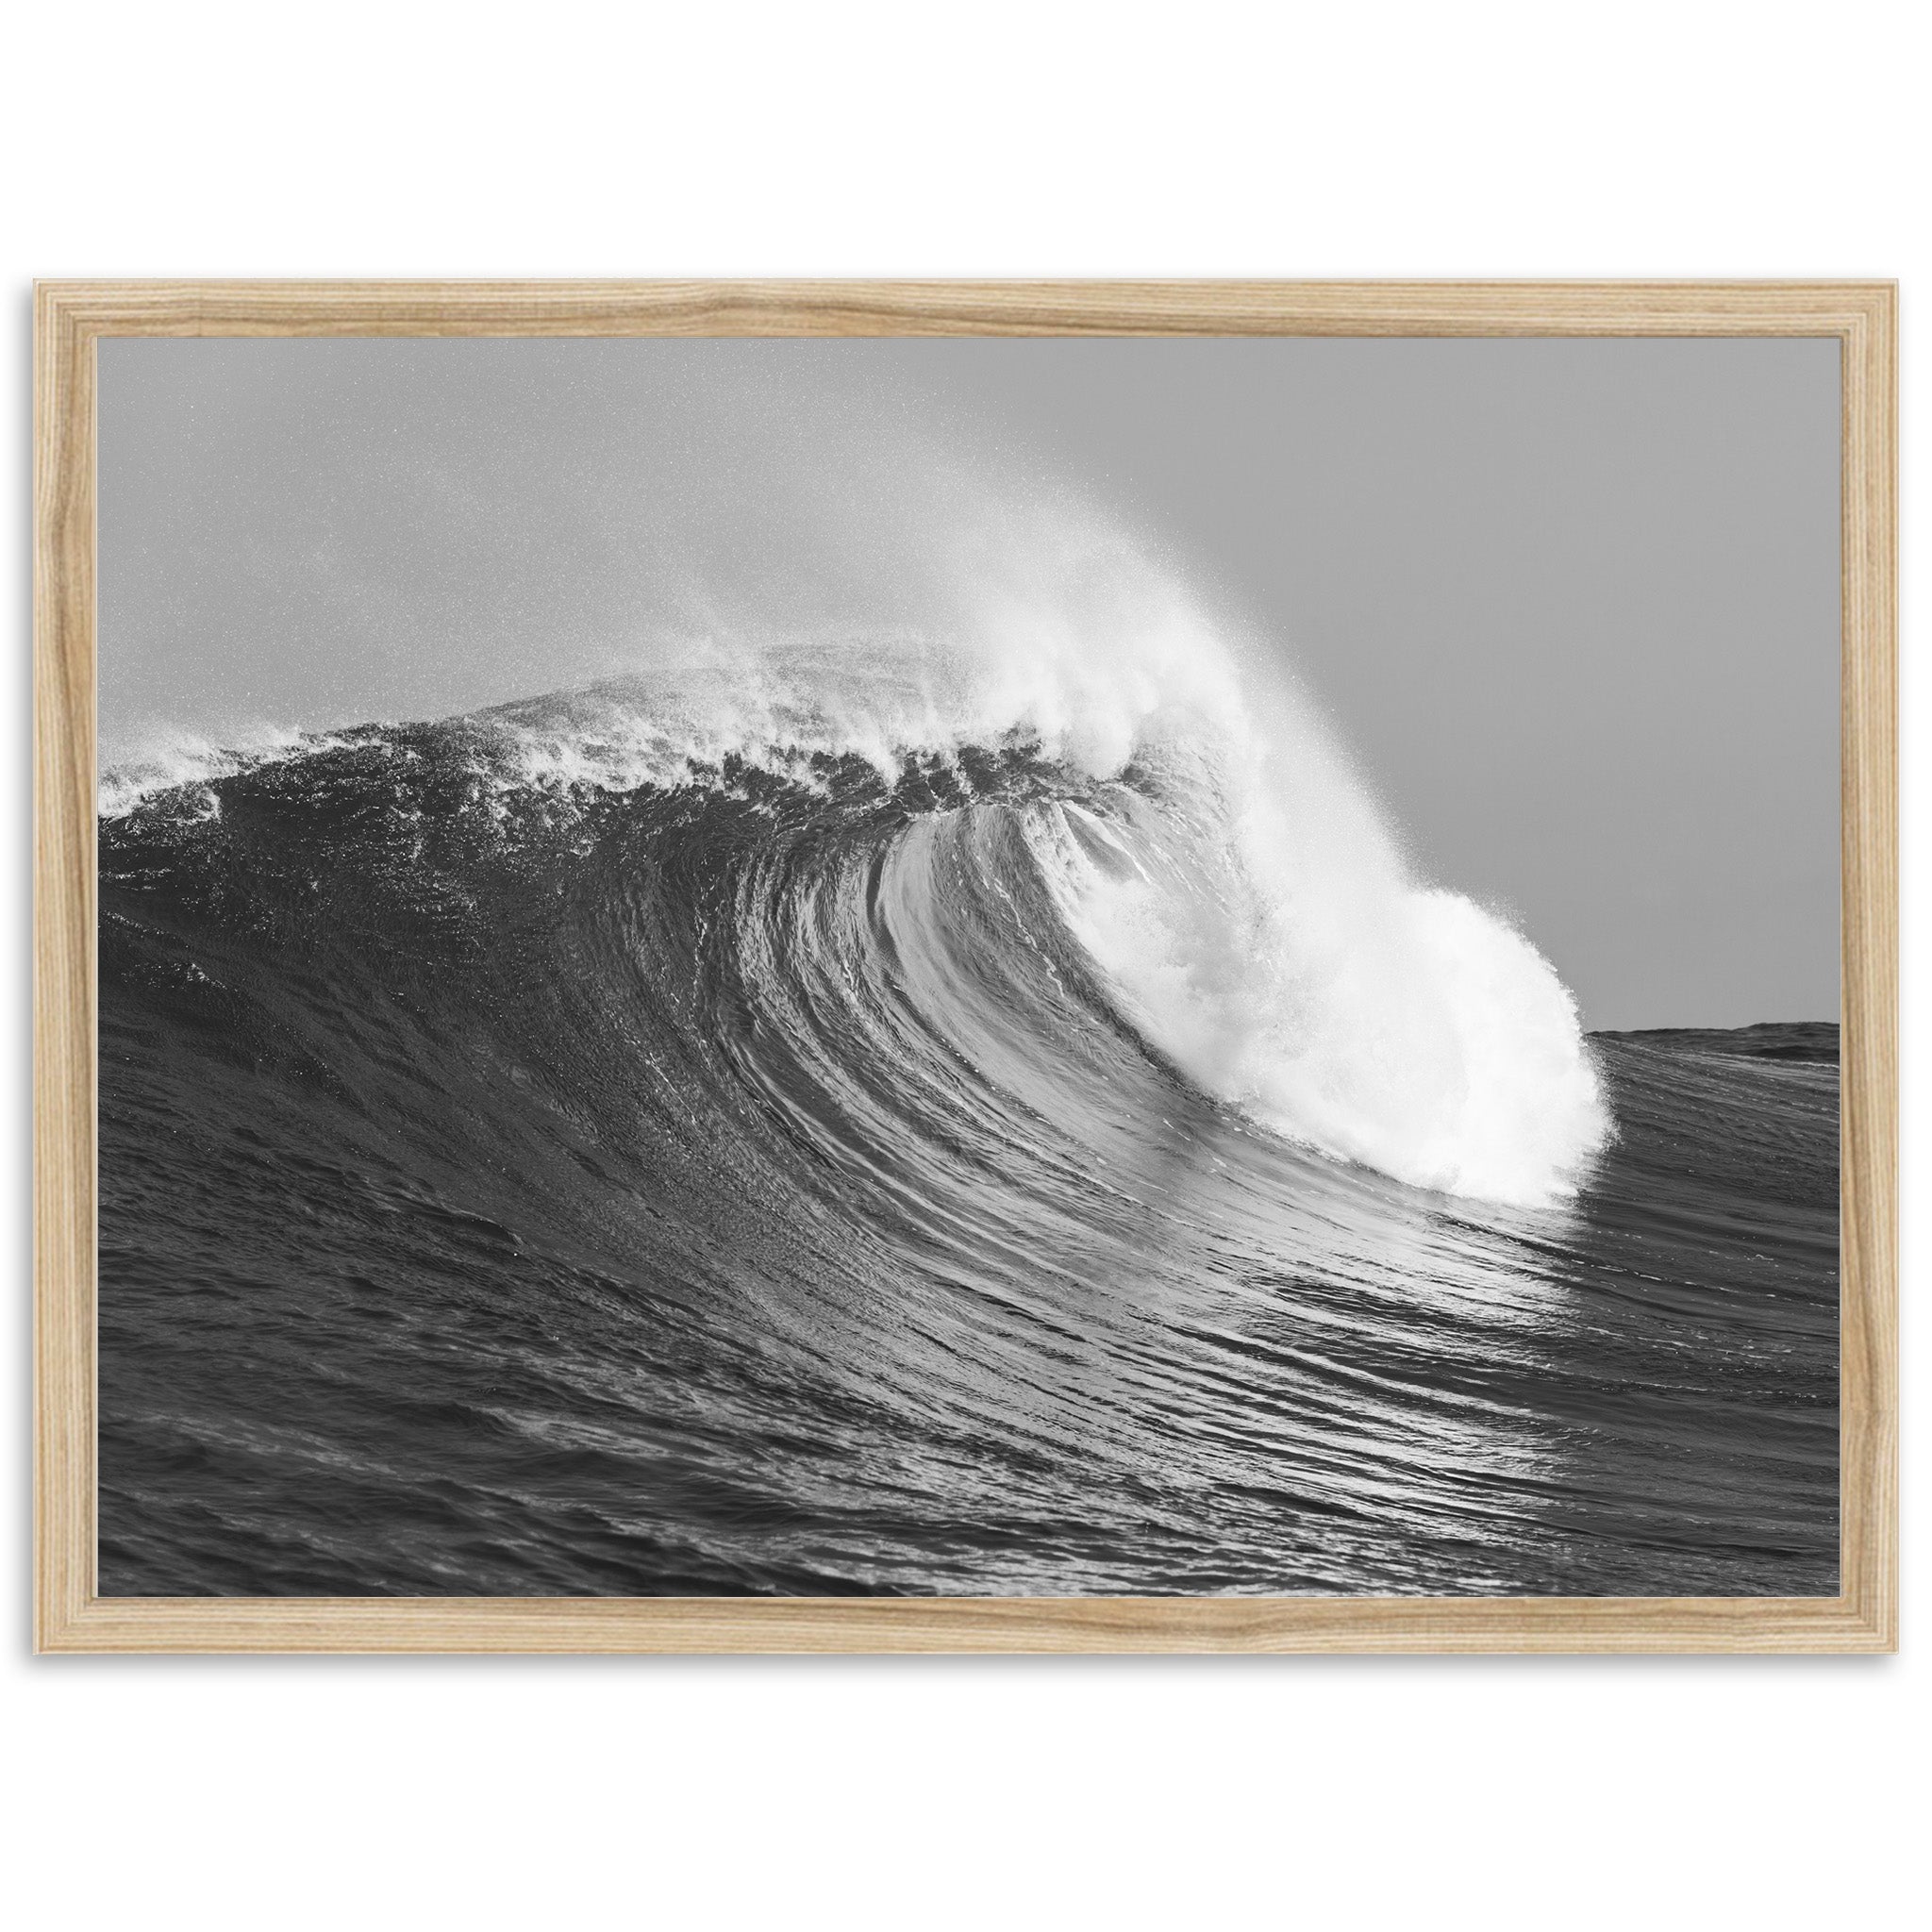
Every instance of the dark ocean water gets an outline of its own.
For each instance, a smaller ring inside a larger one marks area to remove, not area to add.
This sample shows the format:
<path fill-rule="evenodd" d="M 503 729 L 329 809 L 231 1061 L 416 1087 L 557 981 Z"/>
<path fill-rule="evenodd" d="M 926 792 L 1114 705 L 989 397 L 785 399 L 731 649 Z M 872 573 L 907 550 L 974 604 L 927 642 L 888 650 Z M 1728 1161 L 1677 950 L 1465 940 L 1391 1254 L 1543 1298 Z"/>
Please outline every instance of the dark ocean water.
<path fill-rule="evenodd" d="M 791 778 L 735 765 L 675 787 L 569 792 L 506 780 L 496 727 L 485 719 L 359 732 L 148 798 L 101 824 L 100 1586 L 107 1594 L 948 1592 L 1835 1593 L 1838 1570 L 1838 1042 L 1833 1024 L 1595 1036 L 1593 1049 L 1617 1134 L 1573 1201 L 1516 1208 L 1418 1189 L 1296 1145 L 1193 1087 L 1127 1020 L 1045 889 L 1031 831 L 1068 785 L 1024 742 L 908 763 L 895 786 L 855 758 L 809 758 Z"/>

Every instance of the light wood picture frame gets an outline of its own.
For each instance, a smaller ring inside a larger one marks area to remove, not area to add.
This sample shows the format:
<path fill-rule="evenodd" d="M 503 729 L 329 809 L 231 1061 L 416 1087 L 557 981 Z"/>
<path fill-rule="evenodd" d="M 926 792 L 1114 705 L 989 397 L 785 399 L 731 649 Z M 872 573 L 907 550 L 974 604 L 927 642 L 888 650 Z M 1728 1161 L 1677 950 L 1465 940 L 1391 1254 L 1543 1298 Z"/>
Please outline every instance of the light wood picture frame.
<path fill-rule="evenodd" d="M 35 355 L 35 1632 L 42 1652 L 1886 1652 L 1896 1648 L 1897 1535 L 1897 288 L 1887 282 L 453 282 L 48 281 L 38 286 Z M 877 337 L 877 336 L 1816 337 L 1836 340 L 1842 362 L 1840 1594 L 1834 1597 L 103 1597 L 96 1589 L 96 351 L 110 337 Z"/>

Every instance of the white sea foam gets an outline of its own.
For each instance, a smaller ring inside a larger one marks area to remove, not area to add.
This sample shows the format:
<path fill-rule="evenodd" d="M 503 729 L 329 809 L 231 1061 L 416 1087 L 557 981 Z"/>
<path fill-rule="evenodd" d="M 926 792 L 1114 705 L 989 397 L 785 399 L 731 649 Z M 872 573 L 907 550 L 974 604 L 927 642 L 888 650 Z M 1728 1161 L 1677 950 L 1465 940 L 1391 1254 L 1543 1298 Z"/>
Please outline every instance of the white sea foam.
<path fill-rule="evenodd" d="M 340 741 L 326 735 L 266 723 L 255 724 L 229 735 L 219 743 L 194 732 L 163 723 L 154 723 L 122 740 L 105 755 L 97 782 L 96 814 L 103 819 L 120 819 L 160 793 L 193 789 L 206 794 L 192 801 L 191 816 L 206 816 L 217 809 L 213 794 L 205 791 L 210 782 L 300 750 L 325 749 Z"/>
<path fill-rule="evenodd" d="M 1570 1195 L 1608 1132 L 1607 1116 L 1574 1002 L 1548 963 L 1519 932 L 1461 896 L 1413 882 L 1391 852 L 1353 846 L 1341 857 L 1295 839 L 1266 799 L 1214 800 L 1172 819 L 1127 804 L 1127 834 L 1108 840 L 1049 826 L 1035 847 L 1068 924 L 1111 982 L 1123 1014 L 1191 1080 L 1291 1139 L 1424 1188 L 1525 1206 L 1548 1205 Z"/>

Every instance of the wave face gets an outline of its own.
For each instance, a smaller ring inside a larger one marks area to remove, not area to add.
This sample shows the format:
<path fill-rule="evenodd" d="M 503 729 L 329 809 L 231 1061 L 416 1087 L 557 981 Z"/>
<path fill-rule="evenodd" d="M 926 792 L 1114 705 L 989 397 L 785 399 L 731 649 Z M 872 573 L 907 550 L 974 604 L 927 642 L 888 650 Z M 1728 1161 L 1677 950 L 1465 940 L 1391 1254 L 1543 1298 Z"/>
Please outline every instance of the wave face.
<path fill-rule="evenodd" d="M 109 1592 L 1294 1591 L 1828 1593 L 1836 1590 L 1836 1030 L 1586 1039 L 1555 972 L 1502 920 L 1413 879 L 1363 788 L 1304 708 L 1255 701 L 1179 626 L 1087 689 L 1047 641 L 960 674 L 898 645 L 684 660 L 658 675 L 429 725 L 370 727 L 109 776 L 101 817 L 102 1578 Z"/>

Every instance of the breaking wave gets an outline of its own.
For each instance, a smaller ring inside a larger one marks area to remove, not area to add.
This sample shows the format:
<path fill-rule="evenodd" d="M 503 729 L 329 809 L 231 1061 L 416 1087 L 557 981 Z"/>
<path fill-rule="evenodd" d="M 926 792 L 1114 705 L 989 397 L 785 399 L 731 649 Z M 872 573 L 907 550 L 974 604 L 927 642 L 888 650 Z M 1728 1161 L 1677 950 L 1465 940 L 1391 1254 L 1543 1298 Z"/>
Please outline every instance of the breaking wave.
<path fill-rule="evenodd" d="M 847 889 L 849 798 L 832 799 L 827 774 L 867 772 L 903 822 L 875 824 L 860 841 L 930 928 L 955 917 L 960 894 L 991 893 L 1012 910 L 1010 938 L 1090 990 L 1083 1016 L 1130 1027 L 1151 1054 L 1201 1089 L 1292 1141 L 1425 1189 L 1525 1205 L 1572 1194 L 1610 1128 L 1573 1000 L 1533 944 L 1498 916 L 1415 878 L 1365 787 L 1306 706 L 1286 691 L 1244 690 L 1229 653 L 1184 605 L 1143 597 L 1134 621 L 1082 634 L 1017 625 L 1018 643 L 943 655 L 908 640 L 683 651 L 652 675 L 500 708 L 446 729 L 452 757 L 469 761 L 475 806 L 505 829 L 589 814 L 609 799 L 739 790 L 752 776 L 791 788 L 780 839 L 795 865 L 818 869 L 819 911 Z M 397 759 L 397 810 L 417 814 L 402 766 L 423 759 L 428 741 L 368 730 L 304 741 L 278 735 L 239 751 L 178 744 L 111 771 L 102 782 L 102 815 L 121 819 L 160 795 L 191 813 L 214 795 L 205 781 L 280 760 L 325 780 L 330 752 Z M 747 958 L 812 936 L 790 905 L 745 900 L 731 911 Z M 839 934 L 851 956 L 823 966 L 860 976 L 877 970 L 862 925 Z M 1040 1011 L 1035 1052 L 1060 1054 L 1067 1015 Z M 958 811 L 959 824 L 915 827 L 919 810 Z"/>

